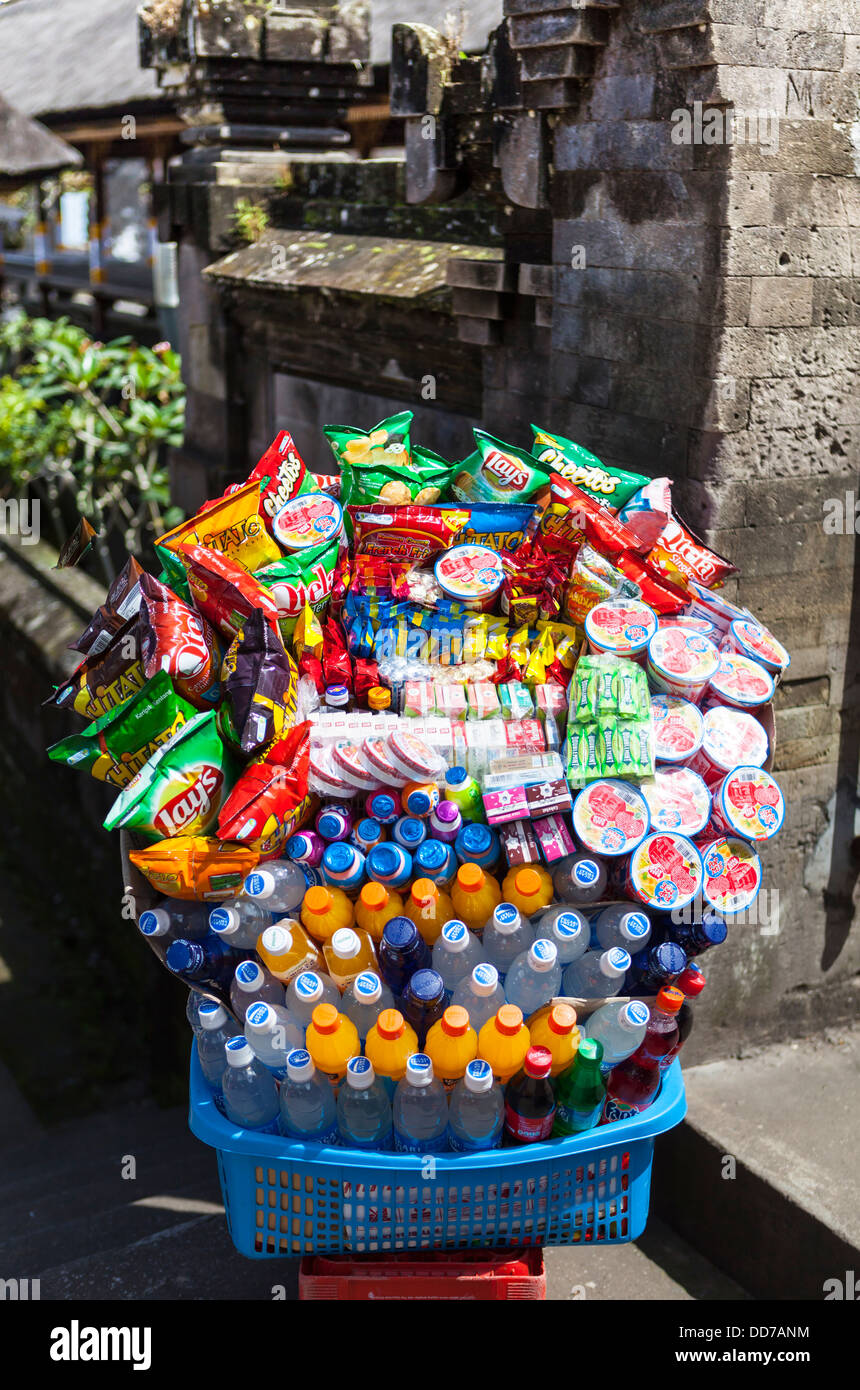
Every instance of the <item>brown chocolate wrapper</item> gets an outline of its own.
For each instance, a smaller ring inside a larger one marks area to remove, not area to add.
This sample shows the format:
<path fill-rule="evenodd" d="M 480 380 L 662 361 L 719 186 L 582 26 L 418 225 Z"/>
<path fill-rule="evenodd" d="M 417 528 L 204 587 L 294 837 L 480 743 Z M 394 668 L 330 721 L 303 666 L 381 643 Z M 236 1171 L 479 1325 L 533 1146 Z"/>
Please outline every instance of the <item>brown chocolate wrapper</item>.
<path fill-rule="evenodd" d="M 254 610 L 245 622 L 242 632 L 237 636 L 224 659 L 221 675 L 230 709 L 225 728 L 245 754 L 254 754 L 292 727 L 295 720 L 298 674 L 296 664 L 266 621 L 261 610 Z"/>
<path fill-rule="evenodd" d="M 518 867 L 523 864 L 538 863 L 542 860 L 537 840 L 529 822 L 518 820 L 499 827 L 498 831 L 501 845 L 509 867 Z"/>
<path fill-rule="evenodd" d="M 136 559 L 130 556 L 120 573 L 110 586 L 104 604 L 97 609 L 86 629 L 69 645 L 70 649 L 78 651 L 85 655 L 95 655 L 106 647 L 112 635 L 139 610 L 140 602 L 139 582 L 144 570 Z"/>
<path fill-rule="evenodd" d="M 97 533 L 95 529 L 86 518 L 81 517 L 75 530 L 62 547 L 59 553 L 55 569 L 60 569 L 75 566 L 83 557 L 89 549 Z"/>

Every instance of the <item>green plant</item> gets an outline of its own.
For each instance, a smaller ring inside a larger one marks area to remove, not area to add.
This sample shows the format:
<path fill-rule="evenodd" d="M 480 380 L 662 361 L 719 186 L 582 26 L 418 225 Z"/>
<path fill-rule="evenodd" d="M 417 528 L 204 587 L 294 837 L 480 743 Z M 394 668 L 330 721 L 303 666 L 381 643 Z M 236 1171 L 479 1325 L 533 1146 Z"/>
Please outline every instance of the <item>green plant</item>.
<path fill-rule="evenodd" d="M 270 221 L 269 212 L 265 205 L 252 202 L 249 198 L 241 197 L 236 200 L 234 207 L 234 220 L 237 232 L 241 239 L 249 244 L 258 241 L 269 225 Z"/>
<path fill-rule="evenodd" d="M 165 343 L 151 349 L 124 337 L 102 345 L 67 320 L 30 319 L 22 314 L 0 325 L 0 406 L 0 496 L 29 489 L 44 496 L 58 516 L 57 498 L 71 489 L 78 513 L 87 517 L 103 535 L 119 527 L 127 547 L 134 551 L 182 518 L 181 510 L 171 508 L 164 449 L 183 443 L 184 392 L 178 355 Z"/>

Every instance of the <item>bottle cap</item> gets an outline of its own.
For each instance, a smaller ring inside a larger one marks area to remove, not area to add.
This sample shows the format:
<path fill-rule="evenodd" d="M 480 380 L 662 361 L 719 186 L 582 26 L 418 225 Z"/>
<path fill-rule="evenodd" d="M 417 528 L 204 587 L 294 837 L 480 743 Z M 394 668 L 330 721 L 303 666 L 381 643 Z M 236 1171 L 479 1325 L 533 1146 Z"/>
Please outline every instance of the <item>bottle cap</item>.
<path fill-rule="evenodd" d="M 182 973 L 198 966 L 203 961 L 203 952 L 198 943 L 194 943 L 183 940 L 176 940 L 170 944 L 166 953 L 165 962 L 168 968 L 175 973 Z"/>
<path fill-rule="evenodd" d="M 244 879 L 243 891 L 245 895 L 254 898 L 258 898 L 264 901 L 274 894 L 276 883 L 274 874 L 270 870 L 260 869 L 251 873 Z"/>
<path fill-rule="evenodd" d="M 461 766 L 455 766 L 448 769 L 445 775 L 446 784 L 452 787 L 456 788 L 462 785 L 467 779 L 467 770 Z"/>
<path fill-rule="evenodd" d="M 387 1040 L 395 1040 L 404 1034 L 406 1025 L 403 1015 L 397 1009 L 386 1009 L 381 1012 L 376 1023 L 377 1032 L 380 1038 Z"/>
<path fill-rule="evenodd" d="M 585 1038 L 580 1041 L 578 1049 L 578 1056 L 589 1062 L 599 1063 L 603 1059 L 604 1049 L 602 1043 L 595 1039 L 589 1038 Z"/>
<path fill-rule="evenodd" d="M 571 1033 L 576 1025 L 577 1017 L 575 1009 L 567 1004 L 557 1004 L 550 1010 L 548 1021 L 549 1029 L 555 1033 L 563 1036 Z"/>
<path fill-rule="evenodd" d="M 375 911 L 382 910 L 387 904 L 389 895 L 384 885 L 374 881 L 366 884 L 361 888 L 360 899 L 362 903 L 368 910 Z"/>
<path fill-rule="evenodd" d="M 443 926 L 441 934 L 441 940 L 445 949 L 455 953 L 466 950 L 469 944 L 469 933 L 465 923 L 458 919 L 452 919 Z"/>
<path fill-rule="evenodd" d="M 408 918 L 400 916 L 392 918 L 386 923 L 383 929 L 382 943 L 389 947 L 399 951 L 404 951 L 414 946 L 419 934 L 416 925 Z"/>
<path fill-rule="evenodd" d="M 694 963 L 689 963 L 679 976 L 675 984 L 686 996 L 694 997 L 701 993 L 706 984 L 706 978 L 700 968 Z"/>
<path fill-rule="evenodd" d="M 524 1069 L 527 1075 L 535 1079 L 542 1079 L 549 1076 L 552 1065 L 552 1054 L 548 1048 L 536 1045 L 529 1047 L 524 1060 Z"/>
<path fill-rule="evenodd" d="M 413 883 L 411 891 L 411 897 L 416 906 L 428 906 L 438 898 L 439 891 L 435 883 L 427 878 L 418 878 Z"/>
<path fill-rule="evenodd" d="M 228 1064 L 235 1067 L 240 1067 L 248 1065 L 254 1061 L 254 1053 L 243 1034 L 241 1034 L 227 1040 L 225 1044 L 225 1055 Z"/>
<path fill-rule="evenodd" d="M 358 841 L 368 844 L 372 844 L 378 842 L 382 835 L 382 826 L 378 821 L 369 817 L 360 820 L 354 829 L 354 835 Z"/>
<path fill-rule="evenodd" d="M 169 930 L 170 920 L 168 912 L 161 907 L 143 912 L 138 923 L 140 931 L 147 936 L 162 936 Z"/>
<path fill-rule="evenodd" d="M 358 975 L 352 983 L 353 993 L 356 999 L 363 1004 L 374 1004 L 381 996 L 382 984 L 378 975 L 372 971 L 366 971 Z"/>
<path fill-rule="evenodd" d="M 411 814 L 415 816 L 425 816 L 432 810 L 432 801 L 431 794 L 422 786 L 414 786 L 402 794 L 402 802 Z"/>
<path fill-rule="evenodd" d="M 628 953 L 622 948 L 615 947 L 602 953 L 599 962 L 599 968 L 602 974 L 612 979 L 616 979 L 625 974 L 631 964 L 631 959 Z"/>
<path fill-rule="evenodd" d="M 533 969 L 540 972 L 550 971 L 557 963 L 558 952 L 555 943 L 545 938 L 537 938 L 529 949 L 529 960 Z"/>
<path fill-rule="evenodd" d="M 391 692 L 387 688 L 379 686 L 374 686 L 369 689 L 367 694 L 368 706 L 370 710 L 381 710 L 388 709 L 391 704 Z"/>
<path fill-rule="evenodd" d="M 412 1086 L 427 1086 L 433 1081 L 434 1074 L 432 1061 L 426 1053 L 414 1053 L 407 1059 L 406 1068 L 406 1079 Z"/>
<path fill-rule="evenodd" d="M 227 1021 L 227 1013 L 223 1006 L 213 1001 L 205 1001 L 199 1008 L 198 1015 L 201 1026 L 206 1031 L 215 1030 Z"/>
<path fill-rule="evenodd" d="M 328 888 L 321 886 L 312 886 L 305 892 L 302 907 L 315 916 L 325 915 L 332 910 L 334 903 L 333 895 Z"/>
<path fill-rule="evenodd" d="M 448 857 L 448 846 L 437 840 L 429 839 L 423 842 L 416 851 L 414 864 L 424 870 L 438 871 L 443 868 Z"/>
<path fill-rule="evenodd" d="M 361 949 L 361 942 L 356 932 L 349 928 L 339 928 L 332 934 L 330 945 L 335 956 L 342 959 L 351 959 L 358 955 Z"/>
<path fill-rule="evenodd" d="M 491 850 L 493 843 L 493 832 L 486 826 L 479 823 L 469 823 L 460 831 L 459 842 L 465 852 L 471 854 L 484 854 Z"/>
<path fill-rule="evenodd" d="M 619 931 L 626 940 L 637 941 L 647 935 L 650 930 L 650 920 L 643 912 L 629 911 L 622 916 L 619 923 Z"/>
<path fill-rule="evenodd" d="M 384 879 L 393 878 L 402 872 L 405 864 L 409 864 L 403 849 L 397 845 L 383 843 L 373 847 L 368 856 L 368 870 L 380 875 Z"/>
<path fill-rule="evenodd" d="M 273 925 L 263 931 L 260 938 L 260 944 L 263 951 L 274 958 L 286 955 L 291 951 L 293 944 L 292 932 L 280 925 Z"/>
<path fill-rule="evenodd" d="M 524 897 L 534 897 L 541 891 L 541 879 L 535 870 L 526 868 L 518 871 L 514 881 L 517 892 Z"/>
<path fill-rule="evenodd" d="M 460 866 L 457 871 L 457 880 L 460 887 L 467 892 L 478 892 L 485 883 L 485 875 L 480 866 L 472 863 L 467 863 Z"/>
<path fill-rule="evenodd" d="M 246 1012 L 245 1019 L 246 1028 L 255 1033 L 263 1034 L 272 1030 L 277 1024 L 277 1016 L 270 1006 L 260 1001 L 251 1005 Z"/>
<path fill-rule="evenodd" d="M 262 982 L 264 978 L 262 967 L 255 961 L 246 960 L 239 963 L 236 968 L 234 979 L 239 988 L 245 992 L 250 992 L 258 987 Z"/>
<path fill-rule="evenodd" d="M 299 974 L 293 982 L 296 995 L 306 1004 L 322 998 L 323 992 L 323 981 L 316 972 L 304 971 Z"/>
<path fill-rule="evenodd" d="M 470 1026 L 469 1015 L 466 1009 L 459 1006 L 452 1006 L 447 1007 L 442 1017 L 442 1029 L 449 1035 L 453 1037 L 460 1037 L 466 1034 Z"/>
<path fill-rule="evenodd" d="M 573 910 L 567 910 L 559 915 L 553 923 L 551 930 L 554 937 L 561 940 L 566 944 L 570 944 L 571 940 L 578 937 L 586 928 L 584 920 L 580 914 Z"/>
<path fill-rule="evenodd" d="M 499 982 L 499 976 L 496 967 L 487 962 L 482 962 L 475 966 L 471 974 L 471 990 L 473 994 L 483 997 L 487 997 L 493 994 Z"/>
<path fill-rule="evenodd" d="M 519 912 L 515 906 L 509 903 L 501 902 L 493 911 L 493 923 L 497 930 L 504 934 L 511 934 L 519 927 L 521 920 Z"/>
<path fill-rule="evenodd" d="M 324 852 L 322 862 L 324 868 L 333 875 L 347 875 L 355 871 L 360 865 L 361 856 L 355 847 L 344 842 L 338 841 L 328 846 Z"/>
<path fill-rule="evenodd" d="M 439 1001 L 445 992 L 444 981 L 438 972 L 428 967 L 414 972 L 407 984 L 406 989 L 410 996 L 422 1004 L 431 1004 Z"/>
<path fill-rule="evenodd" d="M 668 975 L 677 976 L 683 971 L 687 963 L 687 956 L 683 949 L 674 942 L 664 941 L 653 949 L 652 958 L 654 968 Z"/>
<path fill-rule="evenodd" d="M 288 1054 L 286 1062 L 288 1080 L 300 1082 L 310 1080 L 314 1073 L 314 1066 L 309 1053 L 304 1049 L 295 1049 Z"/>
<path fill-rule="evenodd" d="M 618 1021 L 622 1027 L 631 1031 L 647 1025 L 650 1018 L 650 1009 L 641 1001 L 635 1000 L 629 1002 L 622 1010 L 618 1017 Z"/>
<path fill-rule="evenodd" d="M 664 1013 L 673 1014 L 677 1013 L 684 1002 L 685 996 L 681 990 L 673 986 L 664 986 L 658 992 L 656 1000 L 657 1007 Z"/>
<path fill-rule="evenodd" d="M 333 1004 L 324 1002 L 315 1007 L 312 1014 L 312 1024 L 316 1031 L 327 1035 L 337 1031 L 340 1016 L 337 1009 Z"/>
<path fill-rule="evenodd" d="M 492 1089 L 493 1081 L 493 1074 L 490 1065 L 482 1059 L 475 1059 L 467 1065 L 465 1073 L 465 1087 L 472 1093 L 485 1093 Z"/>
<path fill-rule="evenodd" d="M 500 1007 L 495 1017 L 495 1024 L 497 1031 L 508 1036 L 516 1035 L 520 1030 L 523 1024 L 523 1015 L 518 1006 L 507 1004 Z"/>
<path fill-rule="evenodd" d="M 426 828 L 420 819 L 414 816 L 404 816 L 395 824 L 394 831 L 398 838 L 411 848 L 419 845 L 426 836 Z"/>
<path fill-rule="evenodd" d="M 450 824 L 457 821 L 460 817 L 460 813 L 459 809 L 454 802 L 443 800 L 438 804 L 433 813 L 433 818 L 445 824 Z"/>
<path fill-rule="evenodd" d="M 209 928 L 218 935 L 232 935 L 238 928 L 240 924 L 239 914 L 234 908 L 224 907 L 216 907 L 209 913 Z"/>
<path fill-rule="evenodd" d="M 350 1058 L 347 1063 L 346 1074 L 347 1084 L 354 1089 L 361 1090 L 369 1088 L 375 1080 L 375 1075 L 372 1063 L 367 1057 L 358 1055 Z"/>

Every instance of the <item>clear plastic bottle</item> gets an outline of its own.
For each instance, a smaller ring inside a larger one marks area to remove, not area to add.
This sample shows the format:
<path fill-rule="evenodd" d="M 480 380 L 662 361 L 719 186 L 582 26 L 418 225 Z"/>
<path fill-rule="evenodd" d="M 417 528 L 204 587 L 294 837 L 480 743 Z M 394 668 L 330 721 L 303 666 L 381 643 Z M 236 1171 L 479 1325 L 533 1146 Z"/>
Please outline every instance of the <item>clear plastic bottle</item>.
<path fill-rule="evenodd" d="M 209 933 L 209 910 L 205 904 L 164 897 L 154 908 L 143 911 L 137 925 L 144 936 L 158 938 L 168 941 L 179 939 L 202 941 Z"/>
<path fill-rule="evenodd" d="M 547 910 L 540 920 L 535 930 L 535 939 L 542 937 L 552 941 L 556 946 L 559 962 L 563 968 L 581 956 L 588 950 L 591 936 L 590 929 L 585 919 L 576 909 L 566 905 L 561 905 Z"/>
<path fill-rule="evenodd" d="M 457 1084 L 450 1098 L 448 1139 L 450 1149 L 459 1152 L 472 1152 L 497 1148 L 501 1145 L 504 1117 L 504 1097 L 502 1087 L 494 1079 L 491 1066 L 483 1059 L 475 1059 L 467 1066 L 464 1077 Z"/>
<path fill-rule="evenodd" d="M 315 971 L 302 971 L 291 980 L 287 988 L 286 997 L 286 1006 L 305 1028 L 310 1022 L 314 1009 L 321 1003 L 332 1003 L 336 1008 L 341 1008 L 341 995 L 336 985 L 327 974 Z"/>
<path fill-rule="evenodd" d="M 241 949 L 255 949 L 258 937 L 263 930 L 272 923 L 272 916 L 270 912 L 252 899 L 239 898 L 214 908 L 209 913 L 209 928 L 230 946 Z"/>
<path fill-rule="evenodd" d="M 355 1056 L 348 1061 L 345 1083 L 340 1090 L 337 1101 L 337 1121 L 340 1142 L 344 1147 L 383 1151 L 393 1148 L 392 1105 L 383 1082 L 375 1076 L 373 1065 L 365 1056 Z"/>
<path fill-rule="evenodd" d="M 238 1034 L 225 1043 L 226 1067 L 223 1077 L 224 1108 L 227 1118 L 233 1123 L 244 1128 L 269 1133 L 278 1131 L 279 1100 L 277 1083 L 272 1073 L 257 1060 L 244 1035 Z"/>
<path fill-rule="evenodd" d="M 382 1011 L 395 1008 L 394 999 L 389 988 L 375 971 L 364 971 L 352 980 L 344 992 L 340 1003 L 341 1011 L 355 1026 L 361 1043 L 363 1044 L 371 1027 L 373 1027 Z"/>
<path fill-rule="evenodd" d="M 308 876 L 300 864 L 290 860 L 269 861 L 246 877 L 243 887 L 243 895 L 256 901 L 268 911 L 275 914 L 292 913 L 300 907 L 309 883 Z"/>
<path fill-rule="evenodd" d="M 472 1026 L 478 1033 L 485 1023 L 496 1014 L 498 1010 L 505 1002 L 505 994 L 497 968 L 486 960 L 476 965 L 470 974 L 462 977 L 455 987 L 452 998 L 452 1004 L 466 1009 Z"/>
<path fill-rule="evenodd" d="M 464 922 L 454 919 L 446 923 L 433 948 L 432 967 L 442 978 L 449 1003 L 455 987 L 462 978 L 469 975 L 476 964 L 483 960 L 482 943 L 469 931 Z"/>
<path fill-rule="evenodd" d="M 608 878 L 605 862 L 588 851 L 567 856 L 556 865 L 551 875 L 557 901 L 583 906 L 599 901 L 605 896 Z"/>
<path fill-rule="evenodd" d="M 205 1078 L 212 1091 L 215 1104 L 224 1113 L 223 1081 L 226 1062 L 225 1057 L 225 1044 L 230 1038 L 238 1035 L 240 1030 L 222 1005 L 209 1000 L 201 1000 L 199 1011 L 200 1031 L 197 1038 L 198 1059 Z"/>
<path fill-rule="evenodd" d="M 618 947 L 605 951 L 591 950 L 565 968 L 562 983 L 562 993 L 568 997 L 588 999 L 602 997 L 608 998 L 620 993 L 625 975 L 630 966 L 630 957 L 626 950 Z"/>
<path fill-rule="evenodd" d="M 304 1046 L 304 1027 L 283 1007 L 256 1002 L 247 1009 L 245 1017 L 245 1035 L 256 1057 L 281 1081 L 286 1074 L 286 1060 L 289 1053 Z"/>
<path fill-rule="evenodd" d="M 417 1154 L 426 1153 L 442 1153 L 447 1150 L 448 1102 L 442 1082 L 435 1077 L 431 1059 L 425 1053 L 414 1053 L 407 1059 L 405 1076 L 398 1082 L 393 1107 L 394 1147 L 396 1152 Z"/>
<path fill-rule="evenodd" d="M 338 1142 L 336 1098 L 329 1082 L 317 1074 L 309 1053 L 304 1049 L 296 1049 L 287 1056 L 287 1074 L 280 1088 L 279 1126 L 281 1134 L 288 1138 L 332 1145 Z"/>
<path fill-rule="evenodd" d="M 496 967 L 502 985 L 510 966 L 519 954 L 530 946 L 534 938 L 533 932 L 528 922 L 523 919 L 518 909 L 510 903 L 502 902 L 494 910 L 484 928 L 481 944 L 483 959 Z"/>
<path fill-rule="evenodd" d="M 203 1030 L 200 1020 L 200 1011 L 203 1006 L 215 1002 L 207 996 L 194 989 L 189 989 L 186 1005 L 186 1018 L 194 1034 L 198 1039 Z"/>
<path fill-rule="evenodd" d="M 609 905 L 598 914 L 593 923 L 593 933 L 597 942 L 603 950 L 620 947 L 628 951 L 632 956 L 647 945 L 651 934 L 651 922 L 644 910 L 635 904 L 627 902 L 618 902 Z"/>
<path fill-rule="evenodd" d="M 619 1062 L 624 1060 L 638 1048 L 644 1037 L 650 1016 L 650 1009 L 640 999 L 627 1002 L 611 1001 L 599 1007 L 581 1025 L 583 1034 L 602 1044 L 603 1050 L 601 1068 L 606 1073 Z"/>
<path fill-rule="evenodd" d="M 537 938 L 527 950 L 522 952 L 512 964 L 505 981 L 505 993 L 507 1002 L 518 1007 L 526 1018 L 559 993 L 561 988 L 562 972 L 555 943 L 545 938 Z"/>
<path fill-rule="evenodd" d="M 285 1002 L 284 985 L 256 961 L 246 960 L 237 965 L 230 987 L 230 1001 L 233 1012 L 243 1022 L 248 1008 L 255 1001 L 283 1006 Z"/>

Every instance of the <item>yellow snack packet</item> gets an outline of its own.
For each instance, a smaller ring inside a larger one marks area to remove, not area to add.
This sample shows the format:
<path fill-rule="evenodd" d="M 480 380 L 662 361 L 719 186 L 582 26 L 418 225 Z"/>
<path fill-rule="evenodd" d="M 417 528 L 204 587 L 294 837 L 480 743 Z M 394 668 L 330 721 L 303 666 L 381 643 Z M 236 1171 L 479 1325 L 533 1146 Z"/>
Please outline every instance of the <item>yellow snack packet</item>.
<path fill-rule="evenodd" d="M 281 558 L 281 550 L 269 534 L 260 511 L 260 482 L 253 481 L 216 501 L 160 538 L 159 546 L 175 552 L 182 544 L 197 544 L 217 552 L 238 564 L 250 573 Z"/>
<path fill-rule="evenodd" d="M 308 650 L 311 655 L 321 659 L 323 650 L 323 632 L 319 620 L 310 603 L 306 603 L 297 620 L 293 635 L 293 645 L 296 655 L 300 657 L 304 650 Z"/>

